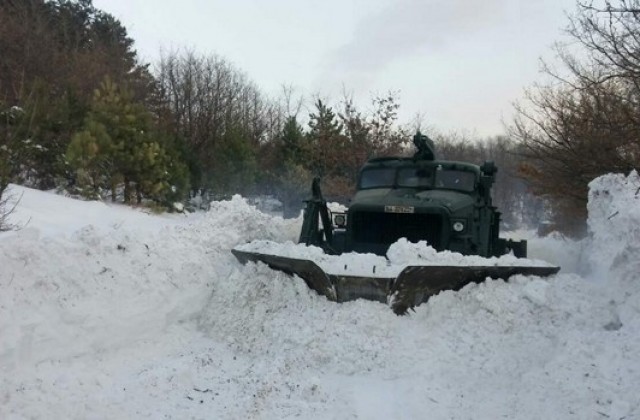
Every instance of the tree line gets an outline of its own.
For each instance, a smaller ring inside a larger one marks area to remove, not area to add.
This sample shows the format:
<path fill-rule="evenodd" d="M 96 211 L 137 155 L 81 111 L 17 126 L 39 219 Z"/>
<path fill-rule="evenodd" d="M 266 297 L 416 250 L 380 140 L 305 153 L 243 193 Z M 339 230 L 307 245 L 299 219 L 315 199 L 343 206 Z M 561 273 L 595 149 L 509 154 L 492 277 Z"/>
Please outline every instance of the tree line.
<path fill-rule="evenodd" d="M 349 104 L 343 116 L 318 99 L 305 129 L 300 123 L 300 105 L 293 110 L 291 92 L 275 99 L 266 97 L 245 74 L 220 56 L 201 56 L 185 49 L 164 54 L 154 69 L 139 60 L 127 31 L 114 16 L 95 8 L 90 0 L 0 0 L 0 184 L 4 190 L 10 181 L 42 189 L 57 188 L 73 194 L 135 204 L 151 202 L 163 205 L 182 200 L 192 191 L 207 191 L 213 194 L 250 193 L 267 188 L 285 187 L 290 176 L 298 180 L 309 178 L 311 172 L 325 176 L 331 185 L 345 185 L 352 181 L 356 166 L 366 156 L 392 148 L 392 143 L 401 140 L 392 127 L 397 106 L 393 97 L 376 99 L 378 108 L 368 121 Z M 338 154 L 357 159 L 346 169 Z"/>
<path fill-rule="evenodd" d="M 359 167 L 371 156 L 410 153 L 408 142 L 417 127 L 398 124 L 399 97 L 395 92 L 372 97 L 367 107 L 361 109 L 347 93 L 337 103 L 318 96 L 307 102 L 286 87 L 278 97 L 268 97 L 244 73 L 222 57 L 183 50 L 166 51 L 153 67 L 140 61 L 125 27 L 110 14 L 95 8 L 90 0 L 0 0 L 0 198 L 10 181 L 41 189 L 60 189 L 72 195 L 166 208 L 203 191 L 212 196 L 265 193 L 277 196 L 291 215 L 299 210 L 314 176 L 321 176 L 326 196 L 342 201 L 352 193 Z M 486 139 L 433 134 L 440 157 L 475 162 L 494 160 L 501 169 L 495 191 L 496 200 L 509 224 L 531 223 L 550 216 L 575 234 L 584 226 L 587 183 L 596 176 L 611 171 L 627 171 L 639 165 L 637 93 L 639 75 L 637 1 L 619 0 L 617 5 L 578 4 L 568 30 L 588 54 L 586 63 L 565 51 L 562 56 L 569 75 L 548 70 L 555 78 L 554 85 L 532 87 L 527 104 L 518 107 L 518 116 L 507 135 Z"/>

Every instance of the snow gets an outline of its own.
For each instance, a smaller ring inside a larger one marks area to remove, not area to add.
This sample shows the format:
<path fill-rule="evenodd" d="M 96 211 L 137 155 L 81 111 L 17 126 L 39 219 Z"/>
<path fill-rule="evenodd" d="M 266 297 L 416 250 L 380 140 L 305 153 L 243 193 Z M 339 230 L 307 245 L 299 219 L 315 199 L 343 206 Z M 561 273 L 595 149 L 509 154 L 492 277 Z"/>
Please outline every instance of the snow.
<path fill-rule="evenodd" d="M 346 253 L 337 256 L 324 254 L 321 248 L 302 244 L 295 244 L 290 241 L 282 243 L 266 240 L 257 240 L 237 246 L 237 250 L 311 260 L 318 264 L 326 273 L 338 275 L 347 275 L 368 277 L 395 278 L 408 266 L 415 265 L 454 266 L 529 266 L 548 267 L 553 265 L 541 260 L 516 258 L 512 255 L 506 255 L 499 257 L 486 258 L 475 256 L 466 256 L 459 253 L 446 251 L 438 252 L 425 241 L 412 243 L 403 238 L 391 245 L 387 253 L 387 258 L 373 254 Z"/>
<path fill-rule="evenodd" d="M 331 213 L 344 213 L 348 211 L 348 207 L 340 203 L 334 202 L 327 202 L 327 206 Z"/>
<path fill-rule="evenodd" d="M 261 264 L 239 265 L 229 249 L 251 242 L 271 245 L 297 239 L 301 219 L 288 220 L 261 213 L 240 197 L 213 203 L 208 213 L 159 215 L 107 203 L 77 201 L 50 193 L 11 186 L 14 197 L 22 197 L 11 222 L 25 226 L 22 230 L 0 234 L 0 419 L 47 418 L 194 418 L 417 419 L 640 418 L 640 358 L 640 206 L 638 174 L 608 175 L 592 181 L 589 199 L 590 239 L 577 243 L 558 236 L 530 238 L 529 249 L 534 258 L 563 266 L 561 274 L 547 278 L 516 276 L 508 282 L 498 280 L 470 285 L 457 292 L 441 292 L 409 316 L 397 318 L 385 304 L 360 300 L 337 305 L 309 290 L 301 280 L 273 271 Z M 391 253 L 391 265 L 461 256 L 437 255 L 424 244 L 399 243 Z M 290 241 L 284 248 L 301 251 Z"/>

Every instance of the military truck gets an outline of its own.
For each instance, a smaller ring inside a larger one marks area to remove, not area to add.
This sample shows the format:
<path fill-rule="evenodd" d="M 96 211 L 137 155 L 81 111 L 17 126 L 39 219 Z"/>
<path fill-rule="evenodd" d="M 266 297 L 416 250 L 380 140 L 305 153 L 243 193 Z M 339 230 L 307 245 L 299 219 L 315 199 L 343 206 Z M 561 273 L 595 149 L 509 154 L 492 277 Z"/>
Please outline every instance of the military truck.
<path fill-rule="evenodd" d="M 322 248 L 326 254 L 342 254 L 347 252 L 372 253 L 384 256 L 391 245 L 403 237 L 412 242 L 425 241 L 439 252 L 445 250 L 463 254 L 490 257 L 511 253 L 518 258 L 527 258 L 527 241 L 513 241 L 499 237 L 500 213 L 492 203 L 491 190 L 497 171 L 493 162 L 486 162 L 480 166 L 471 163 L 436 160 L 433 141 L 419 132 L 413 138 L 417 150 L 412 157 L 382 157 L 369 160 L 361 169 L 357 183 L 357 190 L 346 212 L 330 211 L 320 189 L 320 178 L 313 179 L 311 198 L 306 201 L 299 243 Z M 545 276 L 556 273 L 560 268 L 524 265 L 440 266 L 429 265 L 406 267 L 397 278 L 348 276 L 325 273 L 312 261 L 302 260 L 235 249 L 231 250 L 241 262 L 260 261 L 276 269 L 302 277 L 310 287 L 331 299 L 339 302 L 362 298 L 377 300 L 390 303 L 396 313 L 402 313 L 444 289 L 458 289 L 471 282 L 480 282 L 488 278 L 507 278 L 515 274 L 525 274 Z"/>

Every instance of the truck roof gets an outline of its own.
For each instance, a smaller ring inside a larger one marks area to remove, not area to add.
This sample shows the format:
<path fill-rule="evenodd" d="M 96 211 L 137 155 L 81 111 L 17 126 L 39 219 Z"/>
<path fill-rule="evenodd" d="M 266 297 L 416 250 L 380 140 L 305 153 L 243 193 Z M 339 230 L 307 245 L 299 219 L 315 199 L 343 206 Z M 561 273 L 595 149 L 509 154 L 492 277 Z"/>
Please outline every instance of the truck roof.
<path fill-rule="evenodd" d="M 387 167 L 391 168 L 412 167 L 436 167 L 441 166 L 448 169 L 461 170 L 480 174 L 480 166 L 466 162 L 439 160 L 419 160 L 409 157 L 379 157 L 368 160 L 362 168 L 364 170 L 374 168 L 383 168 Z"/>

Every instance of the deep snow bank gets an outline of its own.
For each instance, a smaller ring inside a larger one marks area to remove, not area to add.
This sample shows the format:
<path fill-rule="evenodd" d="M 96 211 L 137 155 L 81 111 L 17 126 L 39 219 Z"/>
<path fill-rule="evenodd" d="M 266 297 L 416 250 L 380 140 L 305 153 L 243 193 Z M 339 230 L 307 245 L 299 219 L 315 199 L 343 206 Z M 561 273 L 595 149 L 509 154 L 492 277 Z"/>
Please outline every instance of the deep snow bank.
<path fill-rule="evenodd" d="M 438 294 L 408 317 L 396 317 L 385 304 L 363 301 L 333 304 L 307 288 L 303 282 L 258 264 L 240 265 L 229 252 L 232 247 L 255 239 L 282 242 L 296 238 L 301 220 L 288 221 L 262 214 L 239 197 L 213 204 L 210 213 L 189 216 L 153 216 L 118 206 L 81 202 L 27 189 L 15 217 L 30 221 L 26 230 L 0 235 L 0 417 L 5 418 L 356 418 L 640 418 L 637 385 L 640 381 L 640 322 L 637 257 L 637 174 L 628 177 L 610 176 L 593 182 L 592 191 L 609 191 L 590 196 L 590 224 L 593 237 L 585 256 L 600 275 L 597 282 L 566 274 L 545 279 L 518 276 L 508 283 L 498 280 Z M 539 240 L 535 249 L 554 254 L 560 261 L 576 254 L 575 243 Z"/>
<path fill-rule="evenodd" d="M 211 212 L 189 217 L 182 215 L 155 216 L 121 206 L 73 200 L 52 194 L 14 186 L 14 196 L 21 201 L 12 219 L 14 223 L 26 225 L 24 229 L 0 235 L 0 285 L 2 289 L 0 301 L 0 360 L 5 376 L 28 364 L 85 354 L 97 349 L 118 348 L 160 333 L 176 323 L 183 322 L 196 316 L 208 302 L 209 291 L 216 280 L 227 277 L 234 261 L 229 252 L 229 248 L 253 238 L 254 232 L 260 232 L 261 238 L 291 238 L 286 234 L 297 229 L 297 221 L 268 216 L 258 212 L 238 196 L 227 202 L 214 203 Z"/>
<path fill-rule="evenodd" d="M 241 268 L 215 290 L 210 304 L 200 317 L 200 327 L 208 334 L 226 342 L 237 351 L 264 361 L 274 376 L 286 376 L 309 369 L 336 375 L 376 376 L 404 384 L 427 384 L 434 402 L 415 403 L 423 397 L 413 394 L 401 413 L 412 419 L 425 414 L 416 407 L 428 407 L 434 417 L 521 418 L 590 418 L 597 415 L 620 417 L 637 415 L 637 399 L 633 384 L 640 380 L 640 369 L 634 352 L 640 351 L 638 335 L 639 317 L 636 311 L 625 309 L 627 303 L 612 301 L 610 289 L 575 275 L 560 275 L 546 279 L 518 276 L 508 283 L 499 280 L 468 286 L 459 292 L 443 292 L 422 305 L 408 318 L 394 317 L 383 304 L 361 301 L 333 305 L 307 289 L 302 282 L 272 271 L 262 265 L 251 264 Z M 535 250 L 553 255 L 557 262 L 577 264 L 579 250 L 590 255 L 588 247 L 555 237 L 536 240 Z M 249 250 L 293 254 L 330 265 L 317 249 L 258 241 L 245 247 Z M 590 225 L 597 226 L 588 245 L 619 243 L 616 231 L 602 226 L 609 218 L 596 213 L 589 218 Z M 610 259 L 593 261 L 602 269 L 603 282 L 615 287 L 611 276 L 620 274 L 638 279 L 630 260 L 623 260 L 615 274 L 610 272 Z M 636 191 L 626 177 L 612 177 L 614 195 L 629 197 Z M 420 245 L 404 244 L 395 259 L 417 260 L 422 252 L 430 256 Z M 590 207 L 606 208 L 611 201 L 602 195 L 592 195 Z M 348 254 L 332 265 L 337 271 L 344 263 L 358 270 L 358 264 Z M 619 249 L 631 249 L 640 244 L 640 240 L 630 234 L 628 244 Z M 385 264 L 376 256 L 366 256 L 370 264 Z M 627 288 L 619 290 L 638 298 L 637 290 Z M 625 222 L 638 223 L 633 209 Z M 383 410 L 366 413 L 381 419 Z M 394 395 L 399 401 L 406 402 L 402 396 Z M 373 393 L 383 400 L 386 396 Z"/>
<path fill-rule="evenodd" d="M 627 176 L 619 174 L 611 174 L 600 177 L 590 183 L 588 210 L 589 215 L 588 224 L 591 237 L 588 259 L 590 261 L 596 277 L 608 277 L 600 275 L 610 272 L 628 271 L 629 264 L 636 265 L 640 262 L 640 176 L 634 171 Z"/>
<path fill-rule="evenodd" d="M 589 214 L 589 251 L 585 257 L 589 269 L 588 278 L 599 283 L 610 300 L 612 310 L 621 325 L 634 325 L 640 315 L 640 177 L 636 171 L 632 171 L 628 176 L 617 174 L 609 174 L 598 178 L 590 183 L 588 210 Z"/>

